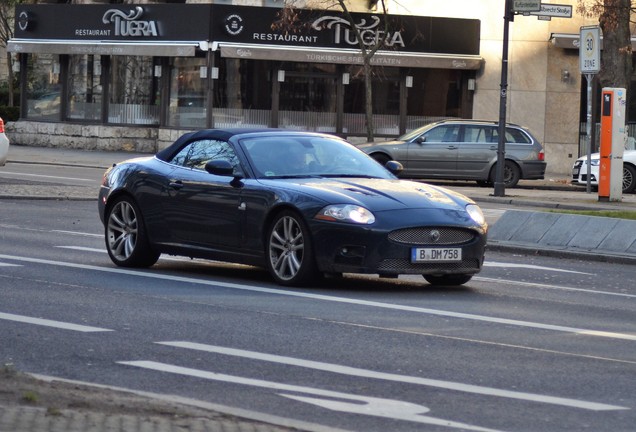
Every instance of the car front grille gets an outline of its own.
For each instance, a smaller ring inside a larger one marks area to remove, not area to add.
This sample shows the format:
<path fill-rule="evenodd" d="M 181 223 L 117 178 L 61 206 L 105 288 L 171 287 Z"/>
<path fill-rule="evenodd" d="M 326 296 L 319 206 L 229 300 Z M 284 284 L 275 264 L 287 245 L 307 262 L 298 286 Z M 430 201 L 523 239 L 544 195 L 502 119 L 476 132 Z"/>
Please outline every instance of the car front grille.
<path fill-rule="evenodd" d="M 412 228 L 396 230 L 389 233 L 388 237 L 391 241 L 402 244 L 415 245 L 440 245 L 461 244 L 471 242 L 477 234 L 472 230 L 448 227 L 442 227 L 438 228 L 432 227 L 420 227 L 418 228 Z"/>
<path fill-rule="evenodd" d="M 378 269 L 379 273 L 385 273 L 392 274 L 396 273 L 401 274 L 428 274 L 436 272 L 463 272 L 468 273 L 480 271 L 480 265 L 477 259 L 464 260 L 460 262 L 444 263 L 440 262 L 424 263 L 413 263 L 406 259 L 386 259 L 380 262 Z"/>

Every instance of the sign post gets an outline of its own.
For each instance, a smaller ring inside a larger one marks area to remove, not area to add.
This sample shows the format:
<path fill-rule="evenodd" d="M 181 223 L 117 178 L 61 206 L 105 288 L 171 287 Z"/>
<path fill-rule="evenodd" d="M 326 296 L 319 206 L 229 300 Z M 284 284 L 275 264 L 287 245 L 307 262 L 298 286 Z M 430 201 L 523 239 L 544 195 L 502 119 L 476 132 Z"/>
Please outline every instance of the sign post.
<path fill-rule="evenodd" d="M 584 26 L 580 28 L 579 50 L 580 68 L 581 73 L 585 75 L 587 82 L 587 106 L 586 129 L 587 170 L 586 181 L 586 192 L 591 194 L 591 159 L 592 147 L 591 143 L 592 113 L 592 84 L 594 77 L 600 70 L 600 26 Z"/>

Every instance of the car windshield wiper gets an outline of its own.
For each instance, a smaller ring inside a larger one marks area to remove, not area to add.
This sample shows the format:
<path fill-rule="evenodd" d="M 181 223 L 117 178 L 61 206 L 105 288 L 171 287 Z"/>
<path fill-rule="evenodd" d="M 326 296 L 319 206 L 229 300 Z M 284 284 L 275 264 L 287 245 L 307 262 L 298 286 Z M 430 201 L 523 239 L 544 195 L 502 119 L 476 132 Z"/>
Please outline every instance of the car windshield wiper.
<path fill-rule="evenodd" d="M 383 177 L 374 176 L 363 174 L 333 174 L 329 173 L 331 174 L 324 174 L 320 175 L 320 177 L 331 178 L 361 178 L 378 179 Z"/>

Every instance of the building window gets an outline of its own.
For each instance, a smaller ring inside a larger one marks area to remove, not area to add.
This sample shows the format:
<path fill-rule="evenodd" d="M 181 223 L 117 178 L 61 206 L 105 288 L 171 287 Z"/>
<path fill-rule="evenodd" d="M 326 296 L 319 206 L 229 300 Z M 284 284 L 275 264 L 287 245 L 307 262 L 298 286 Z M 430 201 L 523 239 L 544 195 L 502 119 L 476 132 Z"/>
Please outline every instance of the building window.
<path fill-rule="evenodd" d="M 69 101 L 68 118 L 75 120 L 84 120 L 97 121 L 101 120 L 102 112 L 103 91 L 102 82 L 102 64 L 99 56 L 89 55 L 72 55 L 69 60 L 68 86 L 69 92 Z"/>
<path fill-rule="evenodd" d="M 109 123 L 148 125 L 158 125 L 160 117 L 160 102 L 159 77 L 155 76 L 155 65 L 159 66 L 158 61 L 156 65 L 152 57 L 132 56 L 112 56 L 108 117 Z"/>
<path fill-rule="evenodd" d="M 28 67 L 29 84 L 26 88 L 27 110 L 27 118 L 34 120 L 45 120 L 60 121 L 61 99 L 60 64 L 60 59 L 58 55 L 44 54 L 33 54 L 29 56 Z"/>
<path fill-rule="evenodd" d="M 271 73 L 268 68 L 268 62 L 243 60 L 230 58 L 221 58 L 219 65 L 219 79 L 214 81 L 214 93 L 213 110 L 215 127 L 247 126 L 252 127 L 266 127 L 270 125 L 272 100 L 271 96 L 272 90 Z"/>
<path fill-rule="evenodd" d="M 170 95 L 168 125 L 175 127 L 183 127 L 202 128 L 206 126 L 207 101 L 206 87 L 205 87 L 207 71 L 205 58 L 174 58 L 172 63 L 170 85 Z"/>
<path fill-rule="evenodd" d="M 283 63 L 280 70 L 285 70 L 284 80 L 280 83 L 279 100 L 279 126 L 285 129 L 294 129 L 336 133 L 337 99 L 336 93 L 337 83 L 336 67 L 332 64 Z"/>
<path fill-rule="evenodd" d="M 400 103 L 400 74 L 398 68 L 383 68 L 373 67 L 373 118 L 376 135 L 399 135 L 399 129 L 400 115 L 399 111 Z M 345 88 L 343 123 L 343 132 L 350 134 L 366 134 L 366 128 L 366 89 L 363 68 L 359 66 L 349 66 L 348 70 L 350 82 Z"/>

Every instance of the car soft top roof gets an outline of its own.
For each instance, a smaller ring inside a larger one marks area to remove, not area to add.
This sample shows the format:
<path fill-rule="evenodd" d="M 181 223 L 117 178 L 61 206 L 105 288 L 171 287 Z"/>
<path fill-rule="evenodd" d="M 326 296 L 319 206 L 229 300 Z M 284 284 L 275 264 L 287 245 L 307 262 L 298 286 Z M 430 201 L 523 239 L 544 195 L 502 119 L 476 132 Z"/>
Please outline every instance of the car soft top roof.
<path fill-rule="evenodd" d="M 176 154 L 187 144 L 193 141 L 203 139 L 214 139 L 226 141 L 233 136 L 241 134 L 260 132 L 265 132 L 282 131 L 281 129 L 265 128 L 230 128 L 226 129 L 205 129 L 184 134 L 168 147 L 158 152 L 155 156 L 159 159 L 165 161 L 169 161 Z"/>

